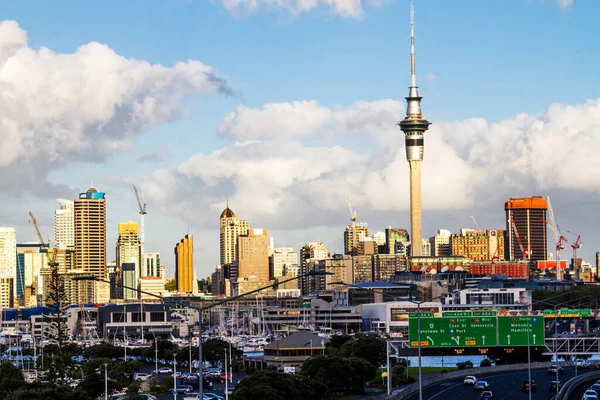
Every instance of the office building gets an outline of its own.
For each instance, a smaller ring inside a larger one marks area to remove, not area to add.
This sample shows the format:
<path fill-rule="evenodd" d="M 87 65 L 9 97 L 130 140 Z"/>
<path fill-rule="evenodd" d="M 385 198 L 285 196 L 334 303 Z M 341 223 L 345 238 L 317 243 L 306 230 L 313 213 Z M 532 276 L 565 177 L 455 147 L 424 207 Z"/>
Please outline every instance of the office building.
<path fill-rule="evenodd" d="M 469 260 L 504 260 L 504 230 L 464 230 L 461 235 L 452 235 L 450 239 L 450 251 L 452 256 L 462 256 Z"/>
<path fill-rule="evenodd" d="M 129 221 L 128 223 L 118 223 L 118 232 L 119 234 L 116 246 L 116 264 L 123 274 L 123 283 L 128 286 L 137 287 L 138 280 L 141 275 L 141 250 L 139 234 L 139 225 L 135 222 Z M 125 299 L 137 298 L 137 292 L 129 291 L 124 291 Z M 128 264 L 127 270 L 122 266 Z M 127 272 L 127 279 L 124 277 Z M 134 267 L 130 268 L 132 264 Z"/>
<path fill-rule="evenodd" d="M 406 257 L 396 254 L 379 254 L 373 257 L 373 282 L 389 282 L 396 272 L 406 270 L 407 266 L 407 262 Z"/>
<path fill-rule="evenodd" d="M 600 252 L 596 252 L 596 276 L 600 278 Z"/>
<path fill-rule="evenodd" d="M 431 246 L 431 256 L 439 257 L 443 257 L 451 255 L 450 246 L 450 238 L 453 234 L 448 230 L 442 229 L 437 232 L 434 236 L 429 239 Z"/>
<path fill-rule="evenodd" d="M 316 270 L 323 271 L 332 273 L 332 275 L 325 275 L 320 277 L 324 284 L 323 285 L 322 290 L 332 290 L 331 282 L 342 282 L 346 284 L 353 284 L 354 282 L 352 256 L 339 254 L 335 254 L 333 257 L 318 261 L 319 266 Z"/>
<path fill-rule="evenodd" d="M 220 215 L 220 265 L 226 265 L 236 260 L 236 249 L 238 237 L 241 235 L 245 235 L 248 233 L 249 225 L 245 220 L 238 219 L 234 212 L 229 208 L 227 203 L 227 206 Z"/>
<path fill-rule="evenodd" d="M 19 294 L 20 290 L 19 287 L 22 281 L 22 303 L 20 299 L 19 304 L 26 307 L 35 306 L 42 303 L 44 299 L 37 297 L 38 292 L 41 296 L 38 287 L 43 284 L 40 279 L 40 271 L 44 268 L 48 268 L 49 259 L 47 250 L 44 245 L 36 243 L 25 243 L 23 244 L 17 244 L 17 293 Z"/>
<path fill-rule="evenodd" d="M 286 247 L 282 248 L 274 248 L 273 253 L 270 257 L 272 276 L 275 277 L 279 277 L 285 275 L 284 271 L 287 265 L 298 265 L 298 254 L 294 252 L 294 248 Z"/>
<path fill-rule="evenodd" d="M 346 255 L 358 255 L 358 251 L 359 243 L 369 237 L 369 231 L 367 223 L 356 223 L 358 224 L 348 225 L 344 233 L 344 247 Z"/>
<path fill-rule="evenodd" d="M 378 244 L 370 237 L 368 237 L 361 241 L 360 241 L 356 250 L 356 254 L 354 255 L 374 255 L 378 254 L 379 248 Z"/>
<path fill-rule="evenodd" d="M 269 280 L 269 259 L 268 252 L 269 242 L 268 231 L 265 229 L 249 229 L 247 234 L 238 236 L 238 251 L 237 255 L 238 265 L 238 279 L 247 279 L 252 278 L 264 282 Z"/>
<path fill-rule="evenodd" d="M 323 242 L 309 242 L 300 249 L 300 258 L 299 273 L 302 275 L 314 270 L 317 261 L 329 258 L 329 253 Z M 314 277 L 304 277 L 298 279 L 298 287 L 303 295 L 312 293 L 316 285 Z"/>
<path fill-rule="evenodd" d="M 88 275 L 93 275 L 98 278 L 106 280 L 106 197 L 104 192 L 100 192 L 95 188 L 91 187 L 84 193 L 80 193 L 79 198 L 74 201 L 74 227 L 75 249 L 75 268 L 81 270 Z M 86 299 L 86 302 L 107 302 L 109 295 L 109 289 L 106 284 L 99 282 L 94 282 L 94 292 L 90 298 Z"/>
<path fill-rule="evenodd" d="M 409 89 L 409 94 L 406 98 L 407 102 L 407 108 L 406 117 L 398 123 L 405 136 L 406 156 L 409 164 L 411 236 L 412 243 L 421 243 L 422 239 L 422 220 L 421 197 L 421 172 L 424 150 L 424 133 L 427 131 L 430 124 L 421 114 L 421 96 L 419 96 L 416 84 L 415 57 L 414 46 L 415 41 L 414 34 L 414 14 L 411 7 L 411 85 Z M 411 251 L 411 256 L 422 256 L 422 246 L 412 246 Z"/>
<path fill-rule="evenodd" d="M 373 256 L 353 256 L 353 279 L 354 283 L 371 282 L 373 281 Z"/>
<path fill-rule="evenodd" d="M 75 244 L 74 221 L 74 202 L 66 199 L 56 199 L 59 204 L 59 209 L 55 210 L 55 246 L 60 249 L 65 249 L 74 250 Z"/>
<path fill-rule="evenodd" d="M 16 277 L 17 271 L 17 253 L 16 232 L 15 228 L 7 227 L 0 227 L 0 278 L 5 278 L 9 279 L 13 286 L 10 292 L 11 296 L 15 296 L 17 292 L 17 281 Z M 11 297 L 10 301 L 13 305 L 16 299 Z M 4 285 L 8 285 L 8 281 L 4 280 Z"/>
<path fill-rule="evenodd" d="M 165 281 L 161 277 L 155 276 L 147 276 L 139 278 L 140 287 L 140 291 L 150 293 L 159 296 L 163 296 L 165 293 Z M 141 298 L 154 300 L 157 298 L 147 294 L 141 292 Z"/>
<path fill-rule="evenodd" d="M 152 277 L 161 277 L 160 272 L 160 253 L 143 253 L 142 256 L 142 260 L 141 277 L 151 276 Z"/>
<path fill-rule="evenodd" d="M 194 286 L 197 286 L 194 281 L 193 246 L 193 235 L 186 235 L 174 248 L 176 265 L 175 268 L 175 278 L 177 291 L 183 293 L 192 293 L 194 290 Z"/>
<path fill-rule="evenodd" d="M 534 269 L 538 261 L 547 259 L 547 234 L 546 219 L 547 201 L 539 196 L 534 196 L 525 198 L 511 198 L 505 202 L 505 208 L 507 224 L 505 242 L 505 257 L 509 260 L 520 260 L 527 259 L 530 263 L 530 268 Z"/>
<path fill-rule="evenodd" d="M 410 240 L 408 232 L 404 229 L 401 229 L 389 227 L 385 229 L 386 244 L 388 254 L 398 254 L 403 253 L 406 257 L 406 249 Z"/>
<path fill-rule="evenodd" d="M 0 309 L 13 308 L 15 305 L 15 292 L 14 294 L 15 286 L 15 281 L 13 278 L 4 276 L 6 277 L 0 277 Z"/>

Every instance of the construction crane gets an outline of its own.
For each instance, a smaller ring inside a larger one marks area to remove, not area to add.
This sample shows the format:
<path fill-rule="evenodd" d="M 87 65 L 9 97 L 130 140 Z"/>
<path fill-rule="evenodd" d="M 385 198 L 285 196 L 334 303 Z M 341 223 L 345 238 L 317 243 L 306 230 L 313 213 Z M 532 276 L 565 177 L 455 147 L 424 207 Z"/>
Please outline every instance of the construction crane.
<path fill-rule="evenodd" d="M 481 229 L 476 220 L 474 216 L 471 216 L 471 218 L 473 221 L 477 230 L 480 231 L 481 231 Z"/>
<path fill-rule="evenodd" d="M 356 208 L 353 208 L 350 201 L 348 194 L 346 196 L 346 202 L 348 205 L 351 217 L 352 224 L 352 228 L 356 226 L 357 217 L 357 213 Z"/>
<path fill-rule="evenodd" d="M 45 243 L 38 226 L 36 218 L 34 216 L 31 211 L 29 211 L 29 215 L 31 219 L 32 224 L 33 224 L 40 243 L 41 244 L 45 247 L 47 247 L 49 246 Z"/>
<path fill-rule="evenodd" d="M 135 184 L 133 184 L 134 191 L 136 196 L 137 202 L 139 208 L 140 220 L 140 252 L 143 256 L 144 252 L 145 228 L 145 216 L 147 213 L 146 208 L 146 204 L 141 198 Z"/>
<path fill-rule="evenodd" d="M 549 196 L 546 197 L 547 201 L 548 213 L 549 221 L 541 220 L 549 227 L 553 233 L 556 247 L 556 278 L 560 281 L 560 251 L 564 248 L 564 244 L 566 239 L 561 233 L 556 221 L 554 212 Z"/>
<path fill-rule="evenodd" d="M 529 260 L 531 253 L 531 252 L 528 247 L 528 250 L 524 250 L 524 246 L 523 245 L 514 220 L 511 215 L 511 217 L 509 217 L 509 223 L 510 223 L 515 234 L 515 236 L 518 242 L 523 258 Z"/>

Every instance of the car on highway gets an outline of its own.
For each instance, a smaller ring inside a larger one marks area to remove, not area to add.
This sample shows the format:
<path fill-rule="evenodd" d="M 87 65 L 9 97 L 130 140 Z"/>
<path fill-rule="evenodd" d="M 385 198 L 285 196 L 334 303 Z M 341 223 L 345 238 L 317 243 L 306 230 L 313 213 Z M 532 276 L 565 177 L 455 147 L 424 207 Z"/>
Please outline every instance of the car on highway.
<path fill-rule="evenodd" d="M 173 372 L 174 371 L 170 368 L 166 367 L 162 367 L 157 370 L 155 370 L 155 373 L 158 374 L 172 374 Z"/>
<path fill-rule="evenodd" d="M 220 384 L 225 382 L 225 380 L 230 380 L 231 376 L 232 377 L 231 373 L 222 373 L 219 377 Z"/>
<path fill-rule="evenodd" d="M 600 363 L 596 364 L 595 364 L 591 366 L 591 369 L 595 371 L 598 370 L 600 370 Z"/>
<path fill-rule="evenodd" d="M 598 383 L 596 383 L 589 388 L 588 390 L 592 390 L 596 392 L 598 394 L 600 394 L 600 383 L 596 382 Z"/>
<path fill-rule="evenodd" d="M 494 396 L 492 392 L 490 391 L 485 391 L 481 393 L 480 400 L 494 400 Z"/>
<path fill-rule="evenodd" d="M 591 365 L 589 361 L 588 360 L 578 359 L 575 362 L 575 366 L 578 368 L 584 369 L 591 368 Z"/>
<path fill-rule="evenodd" d="M 466 376 L 464 379 L 464 385 L 475 385 L 477 381 L 477 378 L 474 376 Z"/>
<path fill-rule="evenodd" d="M 486 391 L 489 387 L 488 383 L 485 381 L 477 381 L 474 386 L 474 390 L 479 391 Z"/>
<path fill-rule="evenodd" d="M 549 375 L 556 374 L 563 375 L 564 373 L 564 369 L 559 365 L 551 365 L 548 369 L 548 373 Z"/>
<path fill-rule="evenodd" d="M 552 392 L 556 393 L 561 389 L 562 385 L 560 381 L 551 381 L 550 385 L 549 386 L 549 391 Z"/>
<path fill-rule="evenodd" d="M 530 382 L 529 380 L 525 380 L 522 384 L 521 389 L 522 392 L 529 392 L 529 388 Z M 531 383 L 531 392 L 533 392 L 535 393 L 537 389 L 537 386 L 534 380 L 532 380 Z"/>
<path fill-rule="evenodd" d="M 597 394 L 598 393 L 594 390 L 589 389 L 583 394 L 582 399 L 583 400 L 596 400 L 598 399 Z"/>
<path fill-rule="evenodd" d="M 133 380 L 136 381 L 145 381 L 151 378 L 152 376 L 151 374 L 145 373 L 134 373 L 133 376 Z"/>

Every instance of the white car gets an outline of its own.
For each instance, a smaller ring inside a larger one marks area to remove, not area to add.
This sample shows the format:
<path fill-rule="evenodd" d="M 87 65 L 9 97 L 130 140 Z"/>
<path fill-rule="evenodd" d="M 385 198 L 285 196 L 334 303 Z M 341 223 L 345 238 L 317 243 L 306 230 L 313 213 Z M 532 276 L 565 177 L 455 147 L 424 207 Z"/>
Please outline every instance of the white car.
<path fill-rule="evenodd" d="M 145 381 L 151 378 L 152 375 L 147 373 L 135 373 L 133 376 L 133 380 L 136 381 Z"/>
<path fill-rule="evenodd" d="M 474 376 L 466 376 L 464 380 L 464 385 L 475 385 L 477 382 L 477 378 Z"/>
<path fill-rule="evenodd" d="M 156 372 L 156 373 L 161 374 L 173 374 L 173 370 L 171 368 L 165 367 L 160 367 Z"/>
<path fill-rule="evenodd" d="M 583 395 L 582 400 L 598 400 L 597 394 L 595 390 L 590 390 L 588 389 Z"/>

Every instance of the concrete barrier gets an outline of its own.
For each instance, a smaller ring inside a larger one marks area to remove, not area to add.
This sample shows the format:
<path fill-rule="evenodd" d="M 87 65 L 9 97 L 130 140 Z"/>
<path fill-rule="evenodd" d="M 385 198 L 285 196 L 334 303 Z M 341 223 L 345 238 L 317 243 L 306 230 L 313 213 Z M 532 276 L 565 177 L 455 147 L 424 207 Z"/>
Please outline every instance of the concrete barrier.
<path fill-rule="evenodd" d="M 441 382 L 458 378 L 463 378 L 469 375 L 473 375 L 477 376 L 486 375 L 493 373 L 499 373 L 511 371 L 526 370 L 528 369 L 528 363 L 523 363 L 521 364 L 515 364 L 475 368 L 454 371 L 443 374 L 429 375 L 422 377 L 422 387 L 425 388 L 428 386 Z M 382 398 L 377 398 L 376 400 L 390 399 L 397 400 L 402 400 L 411 396 L 419 391 L 419 386 L 417 381 L 395 395 Z M 557 363 L 545 362 L 538 362 L 536 363 L 531 363 L 531 369 L 547 368 Z M 559 365 L 566 365 L 566 363 L 559 363 Z"/>
<path fill-rule="evenodd" d="M 582 385 L 587 384 L 590 382 L 594 382 L 600 379 L 600 372 L 590 372 L 573 378 L 566 382 L 557 395 L 555 400 L 568 400 L 575 389 Z"/>

